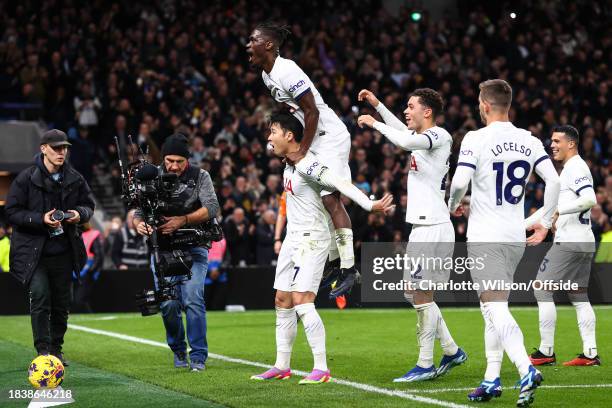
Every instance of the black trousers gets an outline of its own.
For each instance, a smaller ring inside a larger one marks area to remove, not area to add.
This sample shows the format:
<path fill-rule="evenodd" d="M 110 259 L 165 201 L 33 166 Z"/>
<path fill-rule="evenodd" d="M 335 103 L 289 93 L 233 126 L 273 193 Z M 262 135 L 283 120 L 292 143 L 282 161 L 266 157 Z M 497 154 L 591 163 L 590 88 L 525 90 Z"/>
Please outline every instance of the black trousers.
<path fill-rule="evenodd" d="M 34 345 L 38 352 L 61 352 L 67 325 L 72 287 L 72 273 L 73 267 L 71 254 L 48 257 L 42 256 L 34 273 L 29 287 L 30 311 Z"/>

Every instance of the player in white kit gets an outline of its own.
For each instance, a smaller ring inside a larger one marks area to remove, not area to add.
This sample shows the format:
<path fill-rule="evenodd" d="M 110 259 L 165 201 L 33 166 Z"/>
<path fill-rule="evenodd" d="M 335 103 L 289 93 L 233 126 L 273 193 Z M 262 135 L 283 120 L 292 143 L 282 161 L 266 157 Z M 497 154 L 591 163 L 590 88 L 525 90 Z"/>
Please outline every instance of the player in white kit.
<path fill-rule="evenodd" d="M 376 129 L 395 145 L 411 152 L 407 189 L 407 199 L 406 222 L 413 224 L 406 253 L 415 258 L 449 259 L 453 254 L 455 236 L 445 199 L 448 164 L 453 139 L 445 129 L 435 125 L 435 118 L 443 111 L 443 101 L 438 92 L 428 88 L 414 90 L 409 98 L 405 112 L 406 126 L 379 101 L 370 90 L 362 90 L 358 96 L 358 100 L 365 100 L 377 110 L 385 123 L 377 121 L 370 115 L 363 115 L 358 118 L 358 124 Z M 453 340 L 440 311 L 433 298 L 433 291 L 428 288 L 428 282 L 440 283 L 449 281 L 450 269 L 430 269 L 425 265 L 419 265 L 414 271 L 406 270 L 404 279 L 415 286 L 405 294 L 417 313 L 417 336 L 419 347 L 419 356 L 416 366 L 394 382 L 410 382 L 428 380 L 447 373 L 450 369 L 466 361 L 467 355 Z M 433 362 L 434 341 L 437 337 L 440 341 L 444 355 L 437 370 Z"/>
<path fill-rule="evenodd" d="M 262 69 L 262 78 L 275 100 L 288 106 L 291 112 L 304 125 L 304 138 L 299 151 L 288 154 L 286 159 L 289 164 L 296 164 L 310 151 L 316 154 L 338 175 L 348 181 L 352 180 L 348 163 L 351 144 L 350 135 L 345 125 L 325 102 L 311 80 L 294 61 L 279 56 L 279 48 L 290 31 L 285 27 L 270 22 L 259 24 L 250 35 L 247 50 L 250 64 Z M 353 236 L 351 221 L 340 198 L 340 192 L 326 189 L 321 192 L 323 203 L 331 218 L 329 227 L 332 237 L 329 254 L 329 262 L 328 271 L 338 275 L 336 284 L 330 293 L 331 299 L 349 292 L 354 284 L 359 280 L 354 261 Z M 325 281 L 334 281 L 329 276 Z"/>
<path fill-rule="evenodd" d="M 596 366 L 601 364 L 597 351 L 595 331 L 596 317 L 588 298 L 587 292 L 592 260 L 595 249 L 595 239 L 591 228 L 590 215 L 591 208 L 596 204 L 596 196 L 593 187 L 593 180 L 588 164 L 578 155 L 579 133 L 574 127 L 566 125 L 553 128 L 551 148 L 555 159 L 564 165 L 560 175 L 561 184 L 554 242 L 540 266 L 537 277 L 540 282 L 567 280 L 578 284 L 578 290 L 568 292 L 568 296 L 576 310 L 578 325 L 583 344 L 583 352 L 573 359 L 563 364 L 569 366 Z M 547 365 L 557 363 L 554 351 L 554 340 L 556 321 L 556 311 L 552 290 L 535 290 L 534 294 L 538 302 L 541 344 L 537 350 L 529 356 L 534 365 Z M 527 227 L 539 221 L 542 212 L 541 208 L 526 220 Z"/>
<path fill-rule="evenodd" d="M 291 376 L 290 360 L 293 343 L 297 333 L 297 320 L 302 320 L 307 339 L 314 357 L 314 368 L 310 375 L 301 380 L 299 384 L 315 384 L 328 382 L 331 377 L 326 363 L 325 329 L 314 303 L 321 279 L 331 240 L 328 225 L 329 216 L 323 205 L 320 195 L 322 188 L 338 189 L 367 211 L 378 211 L 386 213 L 394 207 L 392 203 L 393 197 L 389 194 L 377 201 L 372 201 L 350 182 L 346 182 L 327 167 L 325 162 L 309 151 L 306 156 L 295 166 L 287 165 L 283 175 L 284 188 L 286 193 L 287 233 L 279 255 L 274 286 L 275 290 L 277 359 L 273 367 L 265 372 L 251 377 L 256 380 L 286 379 Z M 273 151 L 276 155 L 284 157 L 299 150 L 302 137 L 302 124 L 290 114 L 278 114 L 271 118 L 270 135 L 268 140 Z"/>
<path fill-rule="evenodd" d="M 520 373 L 520 390 L 517 406 L 528 406 L 533 400 L 535 390 L 542 381 L 542 374 L 532 366 L 523 343 L 523 334 L 508 308 L 509 291 L 497 286 L 501 290 L 485 289 L 483 284 L 500 282 L 511 283 L 517 266 L 524 252 L 526 237 L 524 222 L 524 200 L 525 184 L 533 170 L 546 182 L 541 222 L 533 226 L 534 234 L 527 239 L 527 244 L 537 244 L 543 240 L 552 224 L 552 218 L 559 197 L 559 178 L 541 142 L 528 131 L 515 127 L 509 120 L 508 114 L 512 98 L 512 89 L 505 80 L 495 79 L 480 83 L 479 108 L 482 121 L 487 125 L 483 128 L 466 134 L 461 145 L 457 168 L 452 181 L 449 205 L 450 212 L 455 214 L 471 180 L 472 184 L 467 236 L 469 257 L 483 260 L 484 268 L 472 268 L 471 273 L 473 282 L 480 285 L 479 295 L 482 313 L 485 321 L 485 348 L 487 360 L 487 369 L 482 384 L 467 396 L 471 401 L 486 401 L 501 395 L 500 371 L 504 350 Z"/>

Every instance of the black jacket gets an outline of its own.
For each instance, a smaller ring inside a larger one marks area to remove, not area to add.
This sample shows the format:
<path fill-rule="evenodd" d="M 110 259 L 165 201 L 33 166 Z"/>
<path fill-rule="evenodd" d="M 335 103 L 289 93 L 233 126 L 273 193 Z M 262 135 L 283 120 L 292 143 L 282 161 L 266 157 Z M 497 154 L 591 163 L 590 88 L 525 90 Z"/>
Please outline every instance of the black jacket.
<path fill-rule="evenodd" d="M 40 168 L 41 156 L 37 156 L 37 163 L 22 171 L 13 182 L 10 187 L 5 208 L 9 223 L 13 226 L 13 233 L 11 238 L 10 261 L 10 273 L 27 287 L 40 259 L 43 248 L 49 236 L 48 228 L 43 221 L 44 214 L 52 209 L 50 197 L 53 195 L 54 183 Z M 81 224 L 89 221 L 94 211 L 94 203 L 90 189 L 82 175 L 65 162 L 62 170 L 63 174 L 61 188 L 61 208 L 56 208 L 65 211 L 73 209 L 79 212 Z M 87 258 L 80 230 L 76 225 L 63 222 L 62 225 L 70 245 L 73 261 L 73 269 L 78 273 L 86 262 Z"/>

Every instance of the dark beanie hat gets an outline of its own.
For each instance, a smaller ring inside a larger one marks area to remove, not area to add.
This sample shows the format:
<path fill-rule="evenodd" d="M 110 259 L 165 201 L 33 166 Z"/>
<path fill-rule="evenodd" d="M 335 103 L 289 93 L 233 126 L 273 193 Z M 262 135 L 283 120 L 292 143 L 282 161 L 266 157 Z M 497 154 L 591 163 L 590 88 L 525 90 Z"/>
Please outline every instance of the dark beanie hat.
<path fill-rule="evenodd" d="M 181 133 L 177 133 L 167 138 L 162 147 L 162 156 L 164 157 L 168 155 L 176 155 L 188 158 L 190 157 L 189 148 L 189 143 L 187 137 Z"/>

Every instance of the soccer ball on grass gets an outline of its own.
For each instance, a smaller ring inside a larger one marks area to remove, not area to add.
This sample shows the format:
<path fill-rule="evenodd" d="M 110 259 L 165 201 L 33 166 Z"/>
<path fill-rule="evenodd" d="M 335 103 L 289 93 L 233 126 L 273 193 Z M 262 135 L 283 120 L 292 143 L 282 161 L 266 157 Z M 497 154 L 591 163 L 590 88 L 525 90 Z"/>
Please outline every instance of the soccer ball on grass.
<path fill-rule="evenodd" d="M 49 354 L 47 355 L 41 355 L 35 358 L 30 364 L 28 372 L 28 378 L 31 384 L 36 388 L 56 388 L 62 383 L 64 376 L 64 367 L 61 361 L 55 356 Z"/>

